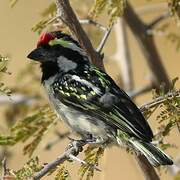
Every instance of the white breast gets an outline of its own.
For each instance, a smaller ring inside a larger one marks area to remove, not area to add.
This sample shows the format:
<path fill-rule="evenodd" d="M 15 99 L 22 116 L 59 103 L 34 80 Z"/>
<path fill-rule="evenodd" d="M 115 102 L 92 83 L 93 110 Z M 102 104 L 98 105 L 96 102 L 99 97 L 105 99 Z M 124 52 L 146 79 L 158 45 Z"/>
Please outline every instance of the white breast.
<path fill-rule="evenodd" d="M 86 134 L 91 134 L 95 137 L 97 137 L 103 139 L 104 141 L 108 139 L 107 129 L 108 127 L 105 123 L 86 114 L 69 107 L 68 107 L 62 103 L 61 102 L 60 100 L 55 98 L 53 94 L 53 89 L 52 91 L 51 85 L 54 81 L 55 76 L 51 78 L 50 78 L 44 82 L 44 86 L 49 96 L 50 102 L 53 105 L 61 119 L 74 131 L 82 135 L 83 133 Z"/>

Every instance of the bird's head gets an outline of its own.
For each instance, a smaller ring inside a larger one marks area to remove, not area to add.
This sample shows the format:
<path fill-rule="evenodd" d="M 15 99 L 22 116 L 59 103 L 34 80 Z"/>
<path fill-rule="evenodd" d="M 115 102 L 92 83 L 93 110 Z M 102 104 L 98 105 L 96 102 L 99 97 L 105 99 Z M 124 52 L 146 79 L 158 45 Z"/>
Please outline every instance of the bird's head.
<path fill-rule="evenodd" d="M 79 43 L 70 36 L 66 34 L 59 31 L 55 31 L 53 32 L 48 32 L 42 33 L 38 41 L 37 46 L 33 51 L 29 53 L 28 58 L 37 61 L 41 63 L 42 70 L 45 75 L 50 74 L 49 76 L 60 71 L 66 72 L 67 71 L 77 67 L 78 64 L 81 64 L 87 61 L 88 61 L 88 59 L 84 50 L 80 47 Z"/>
<path fill-rule="evenodd" d="M 76 60 L 76 59 L 75 55 L 82 54 L 86 54 L 80 46 L 79 43 L 70 36 L 66 34 L 59 31 L 55 31 L 53 32 L 46 32 L 42 33 L 38 40 L 37 47 L 27 56 L 28 58 L 39 62 L 42 63 L 49 61 L 57 61 L 57 57 L 58 58 L 61 56 L 65 57 L 72 60 Z"/>

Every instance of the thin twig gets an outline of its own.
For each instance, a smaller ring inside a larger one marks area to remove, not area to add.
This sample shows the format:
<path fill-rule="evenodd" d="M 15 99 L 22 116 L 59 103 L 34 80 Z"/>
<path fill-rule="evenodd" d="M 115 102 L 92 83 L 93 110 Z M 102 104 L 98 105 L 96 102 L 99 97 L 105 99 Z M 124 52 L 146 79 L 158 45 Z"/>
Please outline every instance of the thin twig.
<path fill-rule="evenodd" d="M 152 73 L 153 81 L 154 86 L 158 89 L 160 84 L 165 83 L 165 90 L 168 91 L 171 86 L 171 83 L 168 76 L 166 71 L 162 63 L 161 58 L 159 54 L 154 41 L 153 36 L 148 36 L 147 33 L 147 27 L 146 25 L 139 17 L 135 12 L 131 5 L 127 2 L 126 9 L 124 14 L 124 18 L 138 41 L 138 42 L 140 46 L 150 69 Z"/>
<path fill-rule="evenodd" d="M 8 172 L 7 167 L 7 159 L 5 157 L 2 161 L 2 168 L 3 172 L 2 173 L 2 177 L 5 177 L 6 176 Z"/>
<path fill-rule="evenodd" d="M 104 31 L 107 31 L 109 29 L 107 28 L 101 24 L 91 19 L 83 19 L 78 21 L 82 24 L 91 24 Z"/>
<path fill-rule="evenodd" d="M 54 17 L 47 22 L 47 26 L 48 25 L 52 23 L 60 18 L 59 16 L 56 16 Z"/>
<path fill-rule="evenodd" d="M 172 92 L 165 94 L 167 95 L 161 96 L 160 96 L 151 101 L 140 106 L 141 113 L 142 112 L 146 111 L 146 110 L 154 107 L 166 101 L 168 100 L 166 99 L 171 99 L 175 97 L 180 97 L 180 91 L 177 91 L 175 92 L 172 93 Z"/>
<path fill-rule="evenodd" d="M 101 53 L 103 48 L 106 43 L 111 31 L 113 26 L 111 26 L 111 27 L 107 29 L 99 45 L 96 50 L 100 55 Z"/>
<path fill-rule="evenodd" d="M 170 17 L 170 12 L 169 11 L 162 14 L 154 19 L 149 23 L 148 22 L 147 29 L 151 29 L 158 25 L 158 24 L 169 17 Z"/>
<path fill-rule="evenodd" d="M 10 103 L 15 104 L 26 104 L 31 105 L 40 98 L 38 97 L 40 96 L 29 96 L 21 94 L 14 94 L 10 96 L 4 95 L 0 95 L 0 105 L 2 104 L 6 104 Z"/>
<path fill-rule="evenodd" d="M 100 169 L 93 164 L 90 164 L 86 162 L 83 160 L 82 160 L 71 154 L 70 153 L 69 157 L 71 160 L 76 161 L 82 164 L 82 165 L 86 165 L 90 166 L 96 170 L 99 171 L 101 171 L 101 169 Z"/>
<path fill-rule="evenodd" d="M 130 53 L 128 41 L 127 35 L 126 24 L 123 18 L 119 18 L 116 23 L 114 28 L 115 30 L 116 47 L 116 51 L 112 58 L 116 60 L 118 66 L 121 71 L 121 74 L 123 85 L 124 90 L 129 91 L 133 90 L 134 82 L 133 84 L 133 79 L 132 66 Z"/>
<path fill-rule="evenodd" d="M 50 171 L 55 168 L 59 165 L 66 161 L 66 160 L 70 159 L 71 155 L 77 156 L 79 153 L 81 148 L 85 145 L 86 145 L 86 142 L 84 141 L 76 141 L 72 142 L 72 144 L 73 146 L 66 148 L 67 150 L 61 155 L 57 157 L 57 159 L 45 165 L 40 171 L 35 174 L 33 178 L 34 180 L 38 180 L 42 178 L 44 176 Z"/>

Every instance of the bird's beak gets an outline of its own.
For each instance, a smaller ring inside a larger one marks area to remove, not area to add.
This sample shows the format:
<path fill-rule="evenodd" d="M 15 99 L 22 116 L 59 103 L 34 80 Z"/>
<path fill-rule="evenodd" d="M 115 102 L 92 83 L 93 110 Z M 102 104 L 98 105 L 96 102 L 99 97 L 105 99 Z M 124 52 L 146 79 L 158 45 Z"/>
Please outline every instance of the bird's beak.
<path fill-rule="evenodd" d="M 28 54 L 27 58 L 32 59 L 30 60 L 41 61 L 39 62 L 43 61 L 44 57 L 44 54 L 41 48 L 37 48 L 33 50 L 33 51 Z"/>

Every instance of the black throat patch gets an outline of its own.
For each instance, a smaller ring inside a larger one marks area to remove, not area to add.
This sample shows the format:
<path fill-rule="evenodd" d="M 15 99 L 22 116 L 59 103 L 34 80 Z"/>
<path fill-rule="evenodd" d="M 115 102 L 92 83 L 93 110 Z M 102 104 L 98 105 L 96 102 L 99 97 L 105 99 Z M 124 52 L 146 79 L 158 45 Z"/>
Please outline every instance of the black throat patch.
<path fill-rule="evenodd" d="M 45 62 L 41 64 L 42 74 L 41 82 L 43 83 L 43 81 L 48 79 L 53 76 L 59 72 L 59 70 L 58 66 L 56 62 L 48 61 L 49 62 Z"/>

